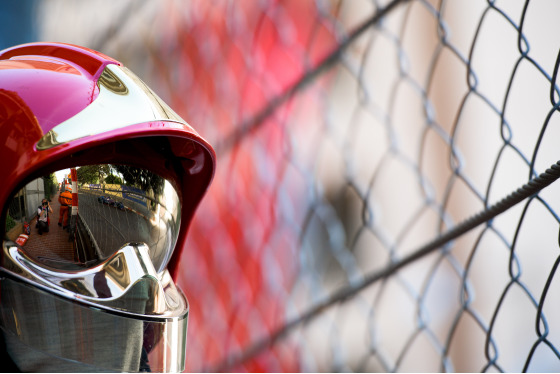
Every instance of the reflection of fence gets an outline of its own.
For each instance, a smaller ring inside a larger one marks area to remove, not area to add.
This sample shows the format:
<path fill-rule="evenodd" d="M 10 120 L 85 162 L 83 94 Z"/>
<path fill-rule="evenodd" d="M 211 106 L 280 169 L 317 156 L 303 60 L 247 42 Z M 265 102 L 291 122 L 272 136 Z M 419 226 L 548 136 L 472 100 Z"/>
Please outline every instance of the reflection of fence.
<path fill-rule="evenodd" d="M 84 237 L 91 237 L 91 244 L 95 251 L 97 258 L 104 259 L 111 255 L 124 244 L 131 242 L 141 242 L 149 244 L 153 243 L 153 228 L 148 222 L 150 213 L 147 209 L 141 190 L 135 189 L 135 198 L 131 199 L 123 195 L 121 190 L 108 185 L 104 188 L 93 185 L 79 187 L 79 216 L 82 224 Z"/>
<path fill-rule="evenodd" d="M 133 187 L 122 185 L 121 188 L 121 193 L 123 198 L 134 202 L 142 206 L 147 207 L 147 201 L 142 190 Z"/>
<path fill-rule="evenodd" d="M 74 247 L 77 251 L 78 262 L 82 264 L 84 267 L 88 267 L 92 264 L 97 263 L 102 254 L 100 250 L 94 235 L 87 224 L 79 214 L 77 217 L 77 227 L 73 239 L 75 243 Z"/>
<path fill-rule="evenodd" d="M 37 210 L 40 205 L 43 198 L 45 198 L 45 185 L 43 179 L 39 178 L 28 184 L 14 196 L 9 205 L 6 225 L 7 231 L 14 230 L 14 234 L 8 234 L 11 236 L 21 233 L 21 225 L 24 221 L 31 222 L 37 215 Z"/>
<path fill-rule="evenodd" d="M 79 187 L 98 196 L 104 196 L 116 199 L 124 203 L 126 201 L 133 204 L 127 204 L 135 207 L 138 209 L 147 209 L 148 207 L 146 195 L 142 190 L 131 186 L 110 184 L 101 185 L 97 184 L 90 184 Z"/>

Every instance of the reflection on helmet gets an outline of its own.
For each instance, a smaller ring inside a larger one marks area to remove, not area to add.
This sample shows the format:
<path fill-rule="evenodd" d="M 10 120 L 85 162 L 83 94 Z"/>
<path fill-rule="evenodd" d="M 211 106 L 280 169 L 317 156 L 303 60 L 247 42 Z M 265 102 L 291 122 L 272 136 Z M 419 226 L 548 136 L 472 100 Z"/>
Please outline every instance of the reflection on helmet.
<path fill-rule="evenodd" d="M 4 181 L 0 186 L 0 227 L 5 228 L 0 270 L 0 326 L 9 354 L 19 368 L 25 371 L 180 371 L 184 370 L 188 308 L 187 299 L 172 280 L 178 265 L 177 257 L 185 242 L 189 223 L 213 176 L 215 157 L 212 148 L 137 77 L 118 62 L 95 51 L 59 43 L 35 43 L 0 51 L 0 141 L 3 158 L 0 168 Z"/>
<path fill-rule="evenodd" d="M 31 259 L 50 267 L 63 270 L 80 270 L 93 267 L 113 256 L 119 249 L 131 243 L 142 243 L 148 247 L 151 262 L 158 273 L 165 269 L 176 242 L 180 226 L 180 203 L 178 194 L 170 182 L 149 170 L 126 165 L 110 164 L 99 164 L 76 167 L 76 192 L 67 178 L 62 178 L 59 183 L 56 175 L 70 175 L 70 170 L 57 171 L 33 180 L 30 184 L 34 185 L 43 180 L 55 180 L 57 193 L 49 205 L 55 209 L 51 215 L 68 234 L 45 237 L 33 235 L 27 240 L 23 250 Z M 15 196 L 25 196 L 27 187 L 15 192 Z M 43 247 L 46 240 L 49 244 L 48 250 Z"/>

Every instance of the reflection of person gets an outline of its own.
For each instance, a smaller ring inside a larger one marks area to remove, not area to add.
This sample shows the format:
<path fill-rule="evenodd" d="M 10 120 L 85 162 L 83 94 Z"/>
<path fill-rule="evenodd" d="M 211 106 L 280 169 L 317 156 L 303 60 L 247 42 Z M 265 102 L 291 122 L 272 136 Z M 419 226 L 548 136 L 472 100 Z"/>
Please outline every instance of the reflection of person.
<path fill-rule="evenodd" d="M 63 227 L 63 229 L 67 228 L 68 226 L 69 210 L 72 205 L 72 193 L 66 189 L 60 193 L 58 200 L 60 204 L 60 208 L 59 215 L 58 225 Z"/>
<path fill-rule="evenodd" d="M 168 194 L 173 213 L 168 220 L 161 220 L 162 230 L 152 247 L 123 238 L 108 257 L 92 256 L 98 246 L 91 229 L 97 229 L 106 237 L 120 237 L 120 231 L 138 230 L 124 222 L 122 227 L 104 219 L 110 210 L 78 220 L 81 236 L 68 245 L 59 241 L 62 231 L 55 229 L 48 241 L 38 240 L 37 252 L 30 252 L 32 243 L 21 249 L 6 240 L 0 263 L 0 370 L 31 372 L 96 372 L 183 371 L 185 367 L 188 312 L 188 302 L 172 278 L 181 269 L 178 257 L 186 242 L 186 228 L 214 173 L 215 156 L 211 146 L 171 110 L 137 77 L 118 62 L 98 52 L 72 45 L 57 43 L 30 43 L 0 52 L 0 155 L 0 175 L 5 176 L 0 184 L 0 209 L 5 215 L 10 205 L 15 190 L 43 170 L 51 181 L 51 172 L 61 167 L 99 165 L 100 160 L 113 164 L 130 164 L 170 178 Z M 94 209 L 96 195 L 83 191 L 82 205 L 91 201 Z M 128 117 L 127 108 L 135 108 L 133 117 Z M 107 120 L 106 126 L 99 126 L 99 117 Z M 77 208 L 79 195 L 75 195 L 72 202 Z M 52 212 L 46 202 L 46 218 Z M 180 211 L 185 215 L 179 226 Z M 45 106 L 45 96 L 52 99 Z M 132 119 L 137 125 L 129 127 Z M 73 175 L 80 169 L 71 169 Z M 78 194 L 77 185 L 72 192 Z"/>
<path fill-rule="evenodd" d="M 42 201 L 42 205 L 38 207 L 37 217 L 38 229 L 39 234 L 42 235 L 43 232 L 49 232 L 49 216 L 48 218 L 49 213 L 53 213 L 53 211 L 50 205 L 47 200 L 48 199 L 43 199 Z"/>

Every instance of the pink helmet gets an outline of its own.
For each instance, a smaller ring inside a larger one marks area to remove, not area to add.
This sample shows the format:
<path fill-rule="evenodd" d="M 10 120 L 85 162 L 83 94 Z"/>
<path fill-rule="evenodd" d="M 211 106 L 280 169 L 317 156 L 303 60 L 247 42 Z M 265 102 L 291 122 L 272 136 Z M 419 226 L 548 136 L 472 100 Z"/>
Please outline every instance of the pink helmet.
<path fill-rule="evenodd" d="M 0 144 L 4 145 L 2 151 L 0 197 L 2 204 L 1 227 L 6 227 L 0 269 L 0 323 L 9 355 L 20 369 L 35 371 L 47 369 L 81 371 L 85 368 L 125 371 L 182 371 L 184 367 L 188 303 L 173 279 L 179 265 L 178 257 L 185 246 L 187 230 L 195 210 L 211 181 L 216 166 L 213 148 L 137 77 L 119 62 L 90 49 L 59 43 L 32 43 L 0 51 Z M 28 234 L 18 232 L 17 220 L 30 222 L 39 231 Z M 72 199 L 57 194 L 72 189 Z M 20 208 L 21 214 L 13 212 L 14 200 Z M 45 197 L 48 202 L 37 206 Z"/>

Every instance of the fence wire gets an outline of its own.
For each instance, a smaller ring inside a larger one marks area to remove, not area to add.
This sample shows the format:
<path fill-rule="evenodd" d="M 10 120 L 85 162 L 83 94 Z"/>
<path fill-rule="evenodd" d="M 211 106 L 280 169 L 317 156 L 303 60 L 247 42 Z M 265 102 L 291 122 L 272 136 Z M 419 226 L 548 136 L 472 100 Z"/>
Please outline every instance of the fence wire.
<path fill-rule="evenodd" d="M 70 3 L 54 0 L 37 5 L 40 38 L 84 45 L 101 51 L 125 63 L 217 148 L 217 175 L 192 225 L 178 281 L 190 300 L 187 370 L 200 371 L 560 371 L 560 285 L 555 277 L 560 260 L 558 230 L 560 207 L 556 142 L 560 133 L 558 76 L 560 42 L 559 3 L 551 1 L 298 1 L 147 1 Z"/>

